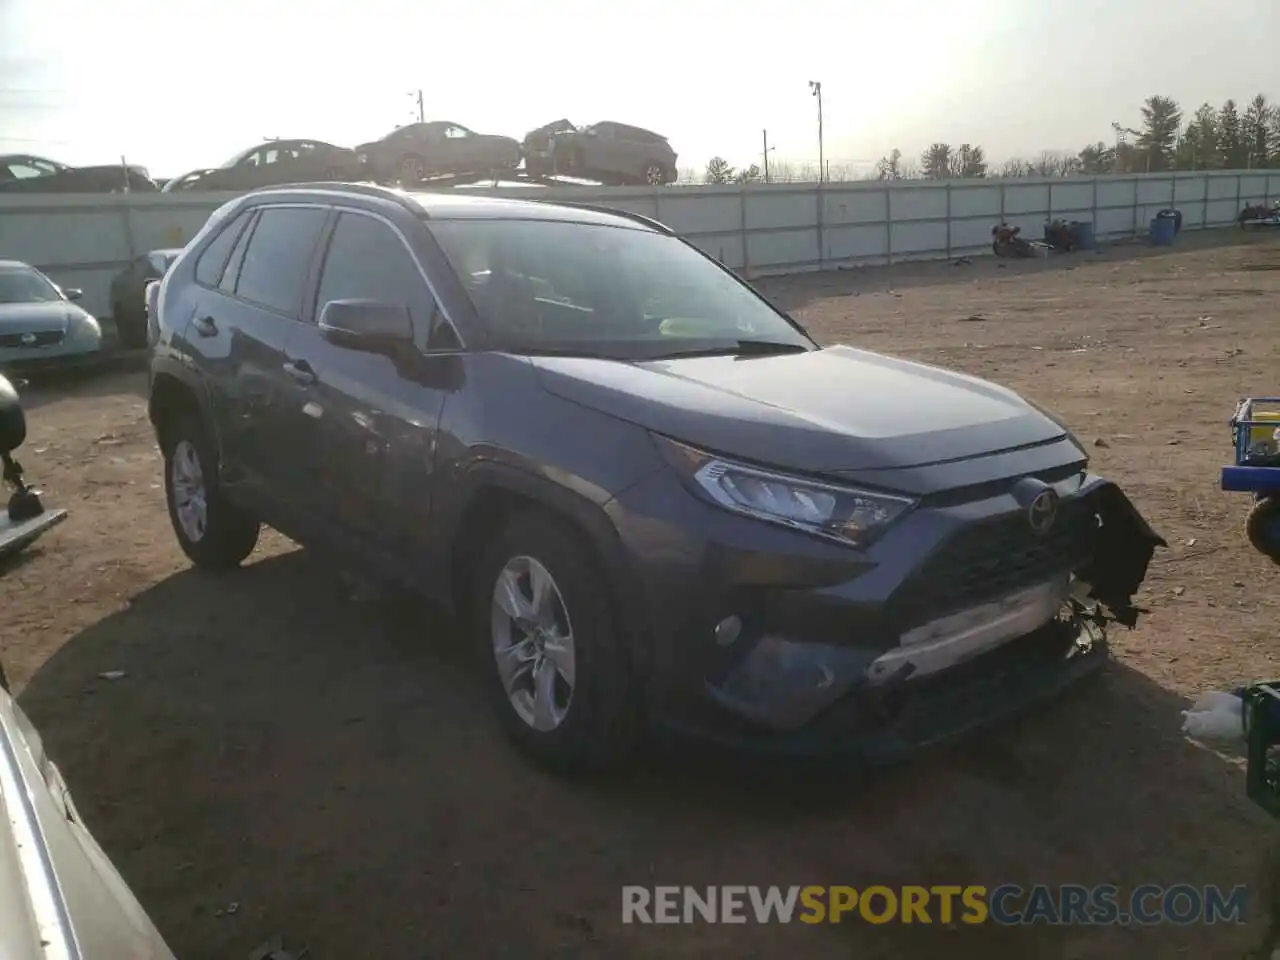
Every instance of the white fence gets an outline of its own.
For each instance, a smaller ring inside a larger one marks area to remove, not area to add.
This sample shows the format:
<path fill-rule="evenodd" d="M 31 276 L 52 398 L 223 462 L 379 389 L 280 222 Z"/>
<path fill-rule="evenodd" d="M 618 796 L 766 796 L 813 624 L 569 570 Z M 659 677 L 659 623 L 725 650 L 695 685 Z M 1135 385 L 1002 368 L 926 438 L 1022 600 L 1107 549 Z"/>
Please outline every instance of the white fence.
<path fill-rule="evenodd" d="M 1183 212 L 1183 229 L 1231 225 L 1245 203 L 1268 203 L 1280 198 L 1279 170 L 1202 172 L 1086 178 L 873 182 L 648 188 L 518 187 L 467 189 L 466 193 L 575 201 L 622 208 L 660 220 L 727 265 L 752 276 L 951 257 L 988 251 L 992 226 L 1005 219 L 1031 238 L 1039 236 L 1045 220 L 1058 217 L 1093 222 L 1095 235 L 1101 240 L 1145 232 L 1147 222 L 1159 210 L 1170 206 Z M 61 284 L 85 289 L 87 309 L 104 316 L 110 313 L 108 287 L 112 275 L 135 256 L 153 248 L 181 246 L 200 228 L 211 211 L 234 194 L 179 193 L 130 195 L 43 195 L 0 197 L 0 259 L 17 258 L 40 266 Z"/>

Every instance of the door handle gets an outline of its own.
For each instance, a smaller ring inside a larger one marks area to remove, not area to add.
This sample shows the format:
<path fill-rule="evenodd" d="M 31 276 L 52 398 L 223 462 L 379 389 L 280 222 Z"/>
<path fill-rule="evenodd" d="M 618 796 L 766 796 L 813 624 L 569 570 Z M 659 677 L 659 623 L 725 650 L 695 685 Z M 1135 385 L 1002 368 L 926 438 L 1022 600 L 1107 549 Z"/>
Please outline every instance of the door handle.
<path fill-rule="evenodd" d="M 314 384 L 318 378 L 306 360 L 296 360 L 283 363 L 283 369 L 288 376 L 301 385 L 308 386 Z"/>
<path fill-rule="evenodd" d="M 196 318 L 192 323 L 198 335 L 202 337 L 212 337 L 218 334 L 218 327 L 212 317 L 207 316 Z"/>

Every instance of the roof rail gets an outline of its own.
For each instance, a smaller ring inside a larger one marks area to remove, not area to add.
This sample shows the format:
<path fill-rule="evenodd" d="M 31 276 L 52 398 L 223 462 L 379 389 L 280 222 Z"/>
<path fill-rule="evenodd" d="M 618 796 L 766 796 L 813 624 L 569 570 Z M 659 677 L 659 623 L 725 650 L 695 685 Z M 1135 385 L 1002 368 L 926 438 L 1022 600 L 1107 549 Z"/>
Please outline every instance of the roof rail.
<path fill-rule="evenodd" d="M 353 193 L 376 198 L 395 201 L 409 208 L 409 202 L 401 191 L 369 182 L 318 181 L 271 185 L 253 189 L 246 195 L 256 195 L 264 193 L 293 190 L 322 190 L 341 193 Z"/>
<path fill-rule="evenodd" d="M 669 235 L 675 235 L 675 231 L 658 220 L 624 209 L 610 207 L 605 205 L 557 199 L 537 200 L 546 203 L 591 211 L 625 218 L 649 227 L 658 232 Z"/>

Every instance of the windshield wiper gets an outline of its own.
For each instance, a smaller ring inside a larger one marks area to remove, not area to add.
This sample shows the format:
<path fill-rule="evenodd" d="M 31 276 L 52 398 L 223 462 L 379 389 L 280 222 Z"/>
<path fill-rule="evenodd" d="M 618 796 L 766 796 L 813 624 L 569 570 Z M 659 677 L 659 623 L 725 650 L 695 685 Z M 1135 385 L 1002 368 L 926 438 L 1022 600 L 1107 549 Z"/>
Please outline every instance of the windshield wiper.
<path fill-rule="evenodd" d="M 789 343 L 743 339 L 731 344 L 720 344 L 712 346 L 673 351 L 660 354 L 650 359 L 660 360 L 707 356 L 769 356 L 805 352 L 809 352 L 810 348 L 808 344 Z"/>

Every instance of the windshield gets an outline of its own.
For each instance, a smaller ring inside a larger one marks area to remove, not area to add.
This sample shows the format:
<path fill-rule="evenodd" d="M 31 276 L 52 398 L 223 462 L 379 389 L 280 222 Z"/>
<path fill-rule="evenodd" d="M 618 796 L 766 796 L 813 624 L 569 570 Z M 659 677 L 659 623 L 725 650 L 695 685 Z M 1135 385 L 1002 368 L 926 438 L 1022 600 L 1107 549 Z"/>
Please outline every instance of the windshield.
<path fill-rule="evenodd" d="M 247 149 L 243 149 L 226 161 L 221 166 L 222 169 L 233 167 L 237 165 L 260 148 L 257 147 Z"/>
<path fill-rule="evenodd" d="M 796 349 L 814 349 L 812 341 L 734 276 L 674 237 L 642 229 L 544 220 L 432 220 L 431 229 L 468 292 L 479 316 L 503 349 L 589 353 L 632 361 L 693 352 L 738 352 L 744 340 Z"/>
<path fill-rule="evenodd" d="M 16 304 L 40 302 L 54 302 L 62 299 L 60 292 L 48 279 L 33 269 L 26 267 L 0 267 L 0 304 Z"/>

